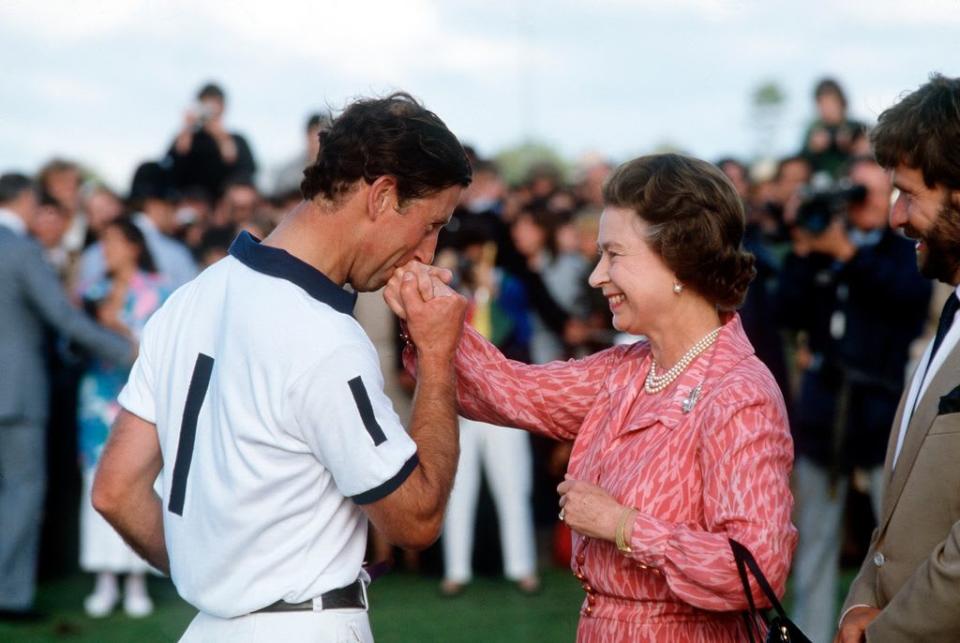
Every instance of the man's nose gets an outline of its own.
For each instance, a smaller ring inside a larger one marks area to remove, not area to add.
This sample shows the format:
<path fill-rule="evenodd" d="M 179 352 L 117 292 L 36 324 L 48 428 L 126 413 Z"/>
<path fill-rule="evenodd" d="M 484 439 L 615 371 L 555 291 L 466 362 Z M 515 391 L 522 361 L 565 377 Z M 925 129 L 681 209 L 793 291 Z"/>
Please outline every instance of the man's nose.
<path fill-rule="evenodd" d="M 423 240 L 419 246 L 415 249 L 414 257 L 416 260 L 426 265 L 432 264 L 434 257 L 437 244 L 437 239 L 436 235 L 431 235 Z"/>
<path fill-rule="evenodd" d="M 893 228 L 898 228 L 907 223 L 906 209 L 903 197 L 901 194 L 895 201 L 890 211 L 889 218 L 890 226 Z"/>

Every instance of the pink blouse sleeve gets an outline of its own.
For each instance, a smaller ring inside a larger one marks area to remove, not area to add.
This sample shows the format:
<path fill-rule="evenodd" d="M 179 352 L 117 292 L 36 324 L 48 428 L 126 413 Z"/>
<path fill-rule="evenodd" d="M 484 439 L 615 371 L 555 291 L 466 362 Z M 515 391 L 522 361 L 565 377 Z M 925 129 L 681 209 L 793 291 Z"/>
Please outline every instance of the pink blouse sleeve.
<path fill-rule="evenodd" d="M 499 350 L 469 326 L 465 327 L 455 360 L 458 383 L 458 403 L 461 414 L 470 419 L 498 425 L 519 428 L 560 440 L 573 440 L 595 400 L 611 368 L 622 353 L 622 347 L 615 347 L 580 360 L 558 361 L 543 365 L 530 365 L 505 358 Z M 415 353 L 409 347 L 404 352 L 404 362 L 409 372 L 414 373 Z"/>
<path fill-rule="evenodd" d="M 778 393 L 775 400 L 759 401 L 741 389 L 745 402 L 726 404 L 719 400 L 713 402 L 715 411 L 704 424 L 700 462 L 702 469 L 705 530 L 696 525 L 672 524 L 644 514 L 637 515 L 631 539 L 632 556 L 640 563 L 657 568 L 663 575 L 672 592 L 685 602 L 707 610 L 730 611 L 746 609 L 747 604 L 728 540 L 732 537 L 749 549 L 776 593 L 783 594 L 798 533 L 791 523 L 792 497 L 789 486 L 789 477 L 793 459 L 793 448 L 783 403 Z M 751 577 L 751 588 L 758 606 L 768 607 L 769 603 Z"/>

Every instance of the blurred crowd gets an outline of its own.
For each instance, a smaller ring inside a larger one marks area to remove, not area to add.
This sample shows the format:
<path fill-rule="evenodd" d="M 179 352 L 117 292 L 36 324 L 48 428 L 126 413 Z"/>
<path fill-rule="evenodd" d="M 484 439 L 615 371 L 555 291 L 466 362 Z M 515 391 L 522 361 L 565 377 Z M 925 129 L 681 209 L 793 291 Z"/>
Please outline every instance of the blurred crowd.
<path fill-rule="evenodd" d="M 888 175 L 870 158 L 867 124 L 850 119 L 841 85 L 827 78 L 814 88 L 815 115 L 794 155 L 752 164 L 730 157 L 716 160 L 742 196 L 748 223 L 744 245 L 757 256 L 758 273 L 741 313 L 747 334 L 779 382 L 789 407 L 796 451 L 794 487 L 800 542 L 794 561 L 792 584 L 797 624 L 815 640 L 827 640 L 835 629 L 837 572 L 845 544 L 862 549 L 878 506 L 877 491 L 889 429 L 909 368 L 938 297 L 916 270 L 913 243 L 887 226 L 892 190 Z M 31 177 L 6 167 L 0 207 L 22 218 L 73 305 L 106 328 L 131 338 L 170 292 L 225 255 L 240 230 L 262 239 L 300 198 L 302 171 L 317 154 L 320 133 L 332 117 L 322 110 L 305 119 L 303 145 L 279 168 L 261 168 L 244 136 L 226 128 L 226 92 L 211 83 L 203 87 L 166 152 L 138 167 L 128 191 L 122 195 L 88 176 L 81 160 L 52 159 Z M 601 157 L 584 158 L 571 169 L 546 163 L 530 166 L 522 183 L 508 184 L 494 160 L 482 158 L 467 146 L 475 177 L 439 241 L 436 263 L 453 271 L 455 287 L 471 301 L 468 321 L 513 359 L 537 363 L 580 357 L 619 342 L 636 341 L 613 331 L 606 300 L 586 284 L 596 260 L 596 235 L 602 207 L 601 186 L 615 164 Z M 461 462 L 445 533 L 443 594 L 458 595 L 471 580 L 474 534 L 482 551 L 501 548 L 504 573 L 525 593 L 538 590 L 537 557 L 569 561 L 569 537 L 556 519 L 555 485 L 562 479 L 570 447 L 530 438 L 524 433 L 463 422 Z M 51 394 L 47 427 L 48 455 L 44 561 L 53 572 L 71 547 L 61 535 L 71 519 L 82 521 L 81 540 L 98 541 L 107 538 L 76 505 L 104 442 L 124 367 L 92 358 L 53 332 L 45 348 Z M 376 293 L 360 297 L 356 314 L 380 352 L 388 390 L 402 419 L 407 420 L 412 383 L 400 368 L 396 322 Z M 99 575 L 86 611 L 105 615 L 119 598 L 116 573 L 142 574 L 144 567 L 116 562 L 89 543 L 81 543 L 83 569 Z M 498 515 L 501 540 L 476 520 L 482 479 Z M 373 536 L 371 560 L 391 559 L 390 547 Z M 123 604 L 133 616 L 149 611 L 148 602 Z M 6 555 L 31 556 L 29 546 Z M 3 378 L 17 377 L 1 364 Z M 136 582 L 125 590 L 138 596 Z"/>

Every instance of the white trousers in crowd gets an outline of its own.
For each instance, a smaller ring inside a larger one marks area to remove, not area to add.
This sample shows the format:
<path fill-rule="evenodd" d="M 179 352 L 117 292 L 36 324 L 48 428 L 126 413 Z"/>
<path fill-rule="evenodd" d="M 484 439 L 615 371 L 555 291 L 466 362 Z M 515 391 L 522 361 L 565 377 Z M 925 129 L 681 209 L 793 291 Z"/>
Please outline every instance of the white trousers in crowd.
<path fill-rule="evenodd" d="M 92 506 L 91 494 L 95 468 L 90 468 L 83 472 L 80 515 L 80 567 L 85 571 L 95 573 L 101 572 L 120 573 L 143 573 L 150 569 L 149 565 L 125 543 L 121 537 L 114 529 Z"/>
<path fill-rule="evenodd" d="M 338 609 L 313 612 L 256 613 L 229 619 L 220 618 L 201 612 L 195 617 L 181 638 L 180 643 L 342 643 L 374 643 L 367 612 L 363 609 Z"/>
<path fill-rule="evenodd" d="M 799 532 L 799 541 L 794 555 L 792 572 L 793 620 L 813 643 L 832 642 L 838 624 L 838 575 L 844 511 L 849 481 L 845 476 L 837 479 L 831 489 L 829 471 L 801 456 L 796 459 L 793 475 L 796 526 Z M 869 471 L 871 502 L 875 517 L 879 516 L 881 507 L 882 466 Z"/>
<path fill-rule="evenodd" d="M 469 581 L 473 575 L 471 565 L 477 502 L 479 497 L 482 465 L 497 509 L 505 576 L 515 581 L 535 573 L 536 563 L 532 507 L 532 453 L 528 434 L 521 430 L 501 427 L 460 418 L 460 460 L 446 515 L 443 534 L 443 548 L 446 580 L 462 583 Z"/>

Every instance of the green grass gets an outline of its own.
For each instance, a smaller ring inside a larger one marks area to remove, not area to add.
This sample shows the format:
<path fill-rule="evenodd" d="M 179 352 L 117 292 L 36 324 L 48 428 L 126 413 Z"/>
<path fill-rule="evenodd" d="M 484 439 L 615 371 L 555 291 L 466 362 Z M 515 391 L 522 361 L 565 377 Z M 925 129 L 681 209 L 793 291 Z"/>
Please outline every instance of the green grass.
<path fill-rule="evenodd" d="M 372 631 L 378 643 L 396 643 L 442 641 L 446 643 L 468 642 L 573 641 L 583 594 L 579 585 L 567 570 L 549 569 L 543 572 L 543 591 L 533 596 L 522 595 L 506 580 L 480 577 L 458 598 L 445 598 L 438 595 L 438 578 L 395 572 L 380 579 L 370 588 Z M 108 618 L 96 620 L 88 618 L 82 610 L 82 600 L 92 588 L 92 578 L 78 574 L 64 579 L 45 583 L 38 592 L 37 608 L 49 614 L 51 619 L 44 624 L 14 626 L 0 622 L 0 641 L 40 643 L 55 641 L 102 643 L 120 642 L 155 643 L 176 641 L 197 612 L 178 597 L 171 583 L 165 579 L 151 579 L 150 589 L 156 608 L 152 616 L 137 620 L 126 618 L 120 610 Z"/>
<path fill-rule="evenodd" d="M 487 577 L 477 578 L 460 597 L 442 598 L 437 591 L 438 578 L 394 571 L 380 579 L 371 587 L 371 618 L 374 635 L 378 643 L 434 642 L 455 643 L 508 643 L 534 641 L 574 642 L 582 589 L 566 569 L 550 568 L 543 572 L 543 591 L 534 596 L 522 595 L 506 580 Z M 120 611 L 105 619 L 89 619 L 82 610 L 82 601 L 92 586 L 92 578 L 78 574 L 41 585 L 36 607 L 52 616 L 44 624 L 12 626 L 0 622 L 0 641 L 38 643 L 67 641 L 78 643 L 111 643 L 115 642 L 162 643 L 177 641 L 195 614 L 195 610 L 180 599 L 168 579 L 150 578 L 150 589 L 157 609 L 150 617 L 137 620 L 127 618 Z M 842 573 L 838 594 L 841 602 L 854 575 L 853 569 Z M 790 596 L 784 601 L 789 611 Z"/>

